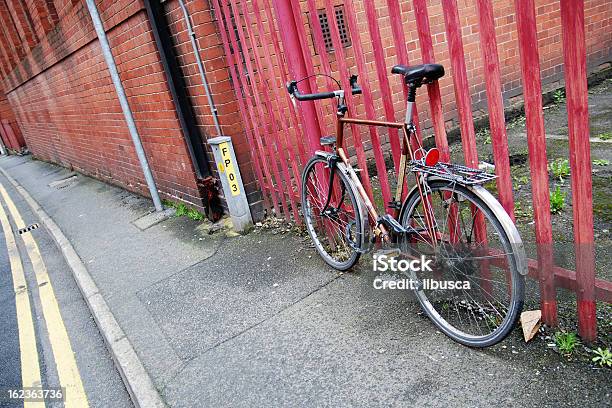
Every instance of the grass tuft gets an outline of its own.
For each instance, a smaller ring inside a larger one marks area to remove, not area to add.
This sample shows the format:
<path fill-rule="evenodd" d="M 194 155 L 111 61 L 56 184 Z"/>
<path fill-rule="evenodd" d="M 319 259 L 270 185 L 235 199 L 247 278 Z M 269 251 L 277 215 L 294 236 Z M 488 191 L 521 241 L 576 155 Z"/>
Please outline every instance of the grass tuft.
<path fill-rule="evenodd" d="M 194 209 L 189 209 L 187 212 L 187 217 L 193 220 L 197 221 L 201 221 L 205 218 L 203 214 L 198 211 Z"/>
<path fill-rule="evenodd" d="M 596 166 L 606 166 L 610 164 L 611 163 L 607 160 L 603 159 L 596 159 L 594 160 L 593 161 L 593 165 Z"/>
<path fill-rule="evenodd" d="M 492 142 L 491 136 L 490 129 L 486 127 L 484 127 L 478 131 L 476 135 L 479 140 L 482 139 L 484 144 L 487 145 L 491 144 Z"/>
<path fill-rule="evenodd" d="M 183 203 L 174 202 L 169 200 L 163 200 L 163 204 L 165 207 L 174 208 L 176 209 L 175 216 L 179 217 L 181 216 L 185 216 L 193 220 L 198 221 L 205 220 L 205 215 L 196 210 L 192 208 L 187 207 L 187 205 Z"/>
<path fill-rule="evenodd" d="M 612 139 L 612 132 L 604 132 L 606 133 L 602 133 L 596 136 L 598 137 L 598 138 L 602 140 L 608 140 Z"/>
<path fill-rule="evenodd" d="M 516 201 L 515 203 L 514 212 L 516 218 L 519 219 L 532 219 L 533 217 L 533 211 L 531 207 L 529 207 L 523 208 L 522 204 L 520 202 Z"/>
<path fill-rule="evenodd" d="M 567 194 L 561 191 L 559 185 L 555 190 L 550 193 L 550 211 L 552 214 L 556 214 L 562 211 L 565 205 L 565 201 Z"/>
<path fill-rule="evenodd" d="M 574 352 L 576 348 L 580 343 L 580 342 L 577 336 L 574 332 L 557 332 L 554 336 L 555 345 L 556 345 L 560 353 L 564 355 L 570 355 Z"/>

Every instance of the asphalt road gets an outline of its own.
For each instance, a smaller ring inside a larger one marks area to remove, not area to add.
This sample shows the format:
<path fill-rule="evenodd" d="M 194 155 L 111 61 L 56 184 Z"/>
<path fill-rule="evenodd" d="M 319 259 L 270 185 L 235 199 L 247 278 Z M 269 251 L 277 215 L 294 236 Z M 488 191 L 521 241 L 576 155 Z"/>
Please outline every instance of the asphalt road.
<path fill-rule="evenodd" d="M 41 407 L 132 407 L 129 396 L 82 297 L 61 254 L 43 227 L 19 234 L 18 229 L 38 222 L 27 205 L 8 183 L 2 181 L 0 189 L 0 266 L 0 407 L 24 407 L 24 402 L 20 398 L 12 399 L 8 398 L 8 389 L 18 390 L 32 384 L 42 390 L 63 387 L 63 401 L 48 399 L 45 404 L 34 405 Z M 51 396 L 54 390 L 46 395 Z"/>

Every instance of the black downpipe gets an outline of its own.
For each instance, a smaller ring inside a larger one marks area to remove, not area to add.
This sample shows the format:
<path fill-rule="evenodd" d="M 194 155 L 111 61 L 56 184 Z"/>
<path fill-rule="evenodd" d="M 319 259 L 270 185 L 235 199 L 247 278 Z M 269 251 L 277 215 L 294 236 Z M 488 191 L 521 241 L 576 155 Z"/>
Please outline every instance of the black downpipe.
<path fill-rule="evenodd" d="M 171 34 L 165 14 L 163 10 L 163 6 L 159 0 L 144 0 L 145 6 L 152 30 L 171 94 L 175 104 L 177 114 L 196 173 L 198 179 L 203 179 L 211 175 L 208 159 L 196 121 L 196 116 L 188 96 L 186 85 L 182 71 L 177 61 Z"/>

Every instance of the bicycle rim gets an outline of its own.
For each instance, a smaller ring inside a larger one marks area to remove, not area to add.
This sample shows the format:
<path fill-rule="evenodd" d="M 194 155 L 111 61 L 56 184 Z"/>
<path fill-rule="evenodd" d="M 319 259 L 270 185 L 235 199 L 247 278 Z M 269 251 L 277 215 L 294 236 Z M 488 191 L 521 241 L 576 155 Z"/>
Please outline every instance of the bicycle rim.
<path fill-rule="evenodd" d="M 430 318 L 443 332 L 456 341 L 472 347 L 487 347 L 504 339 L 515 325 L 522 307 L 524 294 L 524 278 L 518 273 L 516 247 L 512 245 L 505 230 L 487 203 L 467 188 L 442 181 L 434 181 L 429 184 L 424 206 L 419 194 L 415 192 L 406 201 L 401 224 L 415 228 L 418 232 L 403 241 L 403 249 L 411 257 L 423 256 L 433 260 L 432 271 L 421 271 L 414 274 L 421 287 L 416 293 L 422 308 Z M 432 217 L 437 244 L 432 244 L 431 233 L 425 221 L 425 214 L 428 209 Z M 461 283 L 461 289 L 451 289 L 449 282 Z"/>
<path fill-rule="evenodd" d="M 329 181 L 331 172 L 325 159 L 317 156 L 310 160 L 304 170 L 302 181 L 302 210 L 308 232 L 318 253 L 329 265 L 338 270 L 346 270 L 350 268 L 358 261 L 364 237 L 364 229 L 361 205 L 351 183 L 340 168 L 336 168 L 329 202 L 326 207 L 329 188 Z"/>

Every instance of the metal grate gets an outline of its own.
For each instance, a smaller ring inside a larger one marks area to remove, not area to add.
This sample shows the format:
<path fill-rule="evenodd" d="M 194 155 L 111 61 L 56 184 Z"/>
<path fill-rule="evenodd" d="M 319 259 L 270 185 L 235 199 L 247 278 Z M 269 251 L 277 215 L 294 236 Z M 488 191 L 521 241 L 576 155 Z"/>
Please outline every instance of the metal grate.
<path fill-rule="evenodd" d="M 334 13 L 342 45 L 345 48 L 350 47 L 351 43 L 348 26 L 346 22 L 344 8 L 342 5 L 334 6 Z M 318 17 L 321 28 L 326 51 L 330 52 L 334 51 L 331 29 L 329 22 L 328 16 L 325 9 L 320 9 L 318 12 Z"/>
<path fill-rule="evenodd" d="M 29 232 L 35 229 L 39 228 L 39 225 L 36 223 L 32 224 L 27 226 L 27 227 L 19 229 L 18 232 L 21 235 L 27 232 Z"/>
<path fill-rule="evenodd" d="M 321 28 L 324 41 L 326 50 L 329 52 L 333 50 L 333 45 L 329 23 L 327 15 L 324 9 L 320 9 L 322 10 L 318 10 L 318 17 Z"/>
<path fill-rule="evenodd" d="M 349 33 L 348 26 L 345 20 L 344 7 L 340 5 L 334 8 L 336 21 L 338 26 L 339 33 L 342 45 L 345 49 L 346 48 L 352 45 L 351 44 Z"/>

